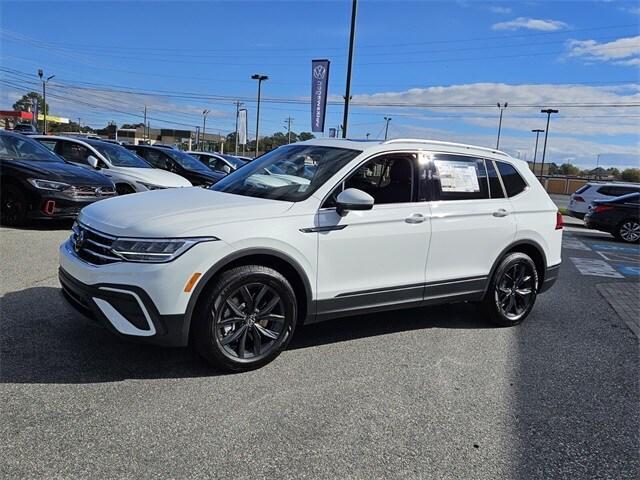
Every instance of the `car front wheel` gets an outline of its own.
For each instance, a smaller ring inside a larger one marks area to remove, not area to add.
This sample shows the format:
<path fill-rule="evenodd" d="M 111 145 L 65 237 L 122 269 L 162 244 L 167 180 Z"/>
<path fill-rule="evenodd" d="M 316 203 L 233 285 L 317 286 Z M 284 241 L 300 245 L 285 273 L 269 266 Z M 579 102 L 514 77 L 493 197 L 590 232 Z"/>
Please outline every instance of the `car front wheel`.
<path fill-rule="evenodd" d="M 627 243 L 637 243 L 640 239 L 640 221 L 632 219 L 627 219 L 619 224 L 615 233 L 615 237 L 620 240 Z"/>
<path fill-rule="evenodd" d="M 287 346 L 295 329 L 297 312 L 295 293 L 287 279 L 276 270 L 261 265 L 250 265 L 233 268 L 223 273 L 210 288 L 204 290 L 205 300 L 197 313 L 195 339 L 196 349 L 215 367 L 224 371 L 237 372 L 259 368 L 276 358 Z"/>
<path fill-rule="evenodd" d="M 529 256 L 523 253 L 515 252 L 504 257 L 495 271 L 483 302 L 484 309 L 493 323 L 500 326 L 512 326 L 521 323 L 530 313 L 536 300 L 538 285 L 538 276 L 535 264 Z"/>
<path fill-rule="evenodd" d="M 2 223 L 8 226 L 17 227 L 21 226 L 25 223 L 27 208 L 27 202 L 25 196 L 20 189 L 12 185 L 8 185 L 2 188 L 1 203 L 1 210 L 0 214 L 2 218 Z"/>

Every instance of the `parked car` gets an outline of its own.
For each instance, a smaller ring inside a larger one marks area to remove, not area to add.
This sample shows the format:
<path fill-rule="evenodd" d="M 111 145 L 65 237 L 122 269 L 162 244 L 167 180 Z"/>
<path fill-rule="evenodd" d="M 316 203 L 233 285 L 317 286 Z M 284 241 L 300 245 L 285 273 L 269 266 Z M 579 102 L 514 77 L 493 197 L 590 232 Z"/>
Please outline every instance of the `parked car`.
<path fill-rule="evenodd" d="M 453 302 L 478 301 L 490 320 L 503 327 L 519 324 L 530 314 L 538 294 L 550 288 L 557 278 L 561 260 L 562 216 L 526 163 L 494 150 L 458 144 L 418 140 L 394 140 L 373 143 L 331 139 L 316 139 L 276 148 L 208 188 L 164 190 L 110 200 L 83 209 L 70 238 L 60 247 L 60 281 L 67 299 L 85 313 L 96 318 L 117 334 L 162 345 L 184 346 L 192 339 L 200 353 L 217 367 L 235 372 L 258 367 L 274 359 L 287 346 L 298 325 L 343 316 Z M 314 163 L 313 176 L 273 186 L 260 180 L 263 171 L 283 166 L 302 155 Z"/>
<path fill-rule="evenodd" d="M 123 147 L 100 140 L 70 137 L 46 136 L 33 137 L 49 149 L 61 156 L 71 163 L 87 168 L 98 170 L 113 181 L 119 195 L 158 189 L 191 186 L 190 182 L 181 176 L 153 167 L 139 156 Z"/>
<path fill-rule="evenodd" d="M 127 145 L 124 147 L 139 155 L 156 168 L 162 169 L 179 175 L 190 181 L 193 185 L 200 186 L 209 186 L 215 183 L 226 175 L 221 173 L 214 172 L 204 165 L 198 160 L 183 151 L 172 148 L 141 145 Z"/>
<path fill-rule="evenodd" d="M 29 219 L 75 218 L 82 207 L 96 201 L 116 195 L 115 186 L 109 179 L 99 173 L 87 170 L 66 162 L 60 157 L 53 153 L 31 138 L 20 134 L 0 131 L 0 160 L 1 218 L 4 225 L 19 226 Z"/>
<path fill-rule="evenodd" d="M 637 243 L 640 239 L 640 193 L 631 193 L 619 197 L 607 200 L 596 200 L 592 203 L 592 207 L 584 217 L 585 224 L 588 228 L 602 231 L 610 233 L 618 240 L 629 243 Z"/>
<path fill-rule="evenodd" d="M 247 164 L 247 162 L 235 156 L 211 152 L 187 151 L 187 153 L 199 160 L 213 171 L 227 175 L 228 174 Z"/>
<path fill-rule="evenodd" d="M 640 185 L 629 183 L 600 183 L 590 182 L 579 188 L 575 193 L 571 195 L 568 207 L 568 211 L 569 215 L 580 219 L 583 219 L 588 210 L 590 203 L 596 200 L 611 199 L 630 193 L 640 192 Z"/>
<path fill-rule="evenodd" d="M 29 123 L 19 123 L 14 126 L 13 131 L 17 133 L 20 133 L 24 135 L 33 135 L 38 134 L 40 133 L 35 126 Z"/>

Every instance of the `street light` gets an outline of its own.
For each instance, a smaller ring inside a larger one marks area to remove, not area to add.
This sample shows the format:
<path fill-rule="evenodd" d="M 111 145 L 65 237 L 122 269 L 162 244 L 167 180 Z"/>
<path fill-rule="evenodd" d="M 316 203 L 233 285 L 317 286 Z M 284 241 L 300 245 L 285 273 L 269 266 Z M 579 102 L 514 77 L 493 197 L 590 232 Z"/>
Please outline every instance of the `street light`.
<path fill-rule="evenodd" d="M 393 119 L 390 117 L 384 117 L 385 123 L 386 121 L 385 132 L 385 140 L 387 140 L 388 132 L 389 122 Z"/>
<path fill-rule="evenodd" d="M 503 104 L 502 104 L 498 102 L 497 106 L 500 110 L 499 125 L 497 138 L 497 142 L 496 149 L 499 149 L 500 136 L 501 132 L 501 126 L 502 122 L 503 112 L 508 106 L 508 101 Z"/>
<path fill-rule="evenodd" d="M 548 134 L 550 118 L 550 115 L 554 113 L 558 113 L 559 111 L 555 109 L 547 109 L 541 109 L 541 113 L 547 113 L 547 120 L 545 134 L 543 150 L 543 156 L 541 166 L 541 172 L 540 176 L 544 175 L 544 166 L 546 155 L 546 150 Z"/>
<path fill-rule="evenodd" d="M 203 111 L 203 121 L 202 140 L 200 150 L 204 152 L 204 146 L 206 127 L 206 118 L 207 116 L 210 112 L 210 110 L 206 109 L 204 110 Z"/>
<path fill-rule="evenodd" d="M 532 169 L 535 176 L 535 168 L 537 155 L 537 151 L 539 135 L 540 133 L 545 131 L 546 130 L 538 129 L 537 129 L 530 130 L 534 133 L 536 133 L 536 138 L 534 154 L 533 167 Z"/>
<path fill-rule="evenodd" d="M 44 117 L 43 126 L 43 133 L 47 135 L 47 116 L 46 95 L 46 85 L 51 79 L 55 77 L 55 75 L 50 76 L 45 78 L 43 70 L 39 68 L 38 75 L 42 81 L 43 93 L 43 119 Z"/>
<path fill-rule="evenodd" d="M 268 76 L 260 74 L 255 74 L 250 78 L 258 81 L 257 105 L 256 122 L 256 139 L 255 156 L 258 157 L 259 145 L 259 123 L 260 109 L 261 89 L 261 85 L 262 81 L 268 80 Z"/>
<path fill-rule="evenodd" d="M 356 20 L 357 12 L 357 0 L 352 0 L 351 20 L 350 29 L 350 38 L 348 54 L 347 74 L 346 81 L 346 86 L 344 98 L 345 102 L 344 107 L 342 131 L 342 138 L 347 138 L 349 103 L 351 99 L 351 80 L 355 37 Z"/>

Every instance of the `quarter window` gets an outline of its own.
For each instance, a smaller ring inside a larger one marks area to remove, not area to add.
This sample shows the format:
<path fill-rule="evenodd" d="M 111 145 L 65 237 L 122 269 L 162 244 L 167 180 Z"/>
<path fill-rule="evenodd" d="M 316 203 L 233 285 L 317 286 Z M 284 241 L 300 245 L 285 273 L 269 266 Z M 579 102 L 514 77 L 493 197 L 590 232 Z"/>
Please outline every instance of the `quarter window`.
<path fill-rule="evenodd" d="M 433 174 L 434 196 L 434 200 L 456 200 L 489 199 L 489 193 L 486 170 L 484 160 L 471 157 L 452 155 L 437 155 L 433 162 L 434 169 Z"/>
<path fill-rule="evenodd" d="M 508 197 L 512 197 L 524 191 L 527 185 L 515 168 L 510 164 L 498 161 L 496 162 L 500 174 Z"/>

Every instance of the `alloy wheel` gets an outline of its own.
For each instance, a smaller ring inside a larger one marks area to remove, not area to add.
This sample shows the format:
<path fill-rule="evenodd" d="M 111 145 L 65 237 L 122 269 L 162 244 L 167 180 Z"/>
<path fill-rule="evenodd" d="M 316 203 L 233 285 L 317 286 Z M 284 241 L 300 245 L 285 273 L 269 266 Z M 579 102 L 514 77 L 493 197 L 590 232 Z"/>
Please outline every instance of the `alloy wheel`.
<path fill-rule="evenodd" d="M 621 225 L 619 233 L 621 238 L 627 242 L 637 242 L 640 238 L 640 223 L 636 221 L 631 220 L 625 222 Z"/>
<path fill-rule="evenodd" d="M 496 303 L 502 314 L 511 320 L 515 321 L 520 319 L 527 311 L 535 299 L 535 277 L 531 266 L 520 262 L 512 265 L 507 268 L 500 279 L 496 284 L 495 291 L 495 297 Z"/>
<path fill-rule="evenodd" d="M 226 355 L 234 359 L 247 360 L 255 360 L 270 353 L 280 342 L 287 330 L 287 325 L 283 300 L 273 288 L 263 283 L 250 283 L 242 286 L 226 297 L 215 318 L 215 333 L 217 341 Z"/>

